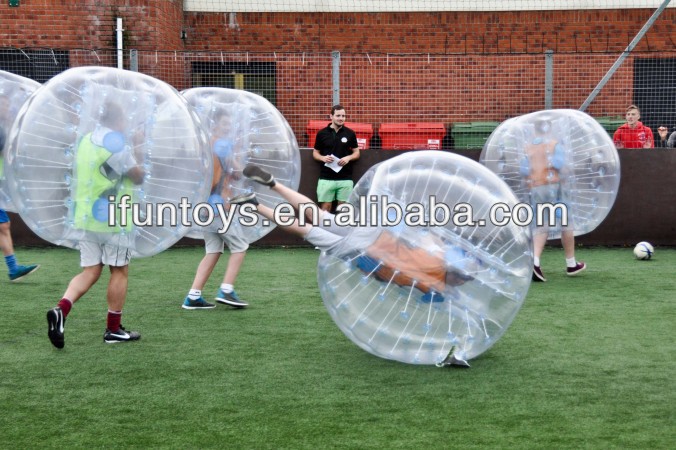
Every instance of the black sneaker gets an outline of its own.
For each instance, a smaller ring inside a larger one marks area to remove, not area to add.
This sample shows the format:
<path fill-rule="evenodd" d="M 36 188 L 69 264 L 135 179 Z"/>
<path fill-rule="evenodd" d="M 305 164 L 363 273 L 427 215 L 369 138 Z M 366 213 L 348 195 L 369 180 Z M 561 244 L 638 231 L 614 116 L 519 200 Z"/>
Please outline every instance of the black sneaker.
<path fill-rule="evenodd" d="M 249 164 L 243 169 L 243 175 L 248 178 L 261 184 L 266 185 L 270 187 L 275 187 L 276 182 L 272 174 L 269 173 L 257 166 Z"/>
<path fill-rule="evenodd" d="M 546 278 L 545 278 L 541 269 L 540 266 L 534 266 L 533 269 L 532 280 L 538 282 L 546 282 Z"/>
<path fill-rule="evenodd" d="M 139 340 L 141 337 L 140 333 L 133 331 L 126 331 L 124 327 L 121 325 L 118 331 L 113 332 L 106 328 L 103 338 L 105 343 L 114 343 L 134 341 Z"/>
<path fill-rule="evenodd" d="M 248 203 L 255 205 L 258 205 L 259 203 L 254 192 L 251 192 L 233 197 L 230 201 L 230 205 L 242 205 Z"/>
<path fill-rule="evenodd" d="M 47 313 L 48 329 L 48 336 L 52 344 L 57 348 L 62 349 L 64 346 L 64 332 L 65 318 L 60 307 L 51 308 Z"/>

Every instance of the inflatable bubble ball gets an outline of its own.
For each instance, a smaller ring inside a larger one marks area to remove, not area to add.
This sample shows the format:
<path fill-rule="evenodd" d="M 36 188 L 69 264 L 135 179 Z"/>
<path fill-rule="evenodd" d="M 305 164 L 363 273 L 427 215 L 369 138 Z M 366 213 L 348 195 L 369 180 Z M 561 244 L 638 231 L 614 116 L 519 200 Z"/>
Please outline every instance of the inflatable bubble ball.
<path fill-rule="evenodd" d="M 17 212 L 5 187 L 4 162 L 4 150 L 8 143 L 8 137 L 11 126 L 19 111 L 22 106 L 28 99 L 41 85 L 36 81 L 4 71 L 0 71 L 0 209 Z"/>
<path fill-rule="evenodd" d="M 531 205 L 535 213 L 545 204 L 558 204 L 566 206 L 549 210 L 542 216 L 546 217 L 545 226 L 536 228 L 535 232 L 547 232 L 549 240 L 560 238 L 562 229 L 573 230 L 576 236 L 591 232 L 605 219 L 615 202 L 620 182 L 620 163 L 618 153 L 612 140 L 605 130 L 595 119 L 583 112 L 575 110 L 560 109 L 535 112 L 507 120 L 498 126 L 485 143 L 480 159 L 482 163 L 506 182 L 521 201 Z"/>
<path fill-rule="evenodd" d="M 461 365 L 491 348 L 505 332 L 521 307 L 530 285 L 533 261 L 529 228 L 517 225 L 502 213 L 495 216 L 496 225 L 490 219 L 493 205 L 500 204 L 513 209 L 519 201 L 506 184 L 490 171 L 476 162 L 455 154 L 439 151 L 412 151 L 382 162 L 371 168 L 357 183 L 349 202 L 355 212 L 353 226 L 344 240 L 320 256 L 318 267 L 318 280 L 323 301 L 334 321 L 347 337 L 364 350 L 383 358 L 414 364 L 441 364 L 451 360 Z M 336 215 L 337 224 L 343 221 L 340 213 Z"/>
<path fill-rule="evenodd" d="M 242 176 L 242 169 L 250 162 L 262 167 L 287 186 L 297 190 L 300 182 L 300 154 L 295 136 L 283 115 L 266 98 L 247 91 L 214 87 L 185 89 L 182 94 L 197 114 L 209 140 L 214 166 L 209 202 L 215 210 L 219 204 L 229 211 L 229 200 L 233 197 L 254 191 L 260 203 L 273 208 L 283 199 L 267 187 L 254 182 Z M 260 220 L 253 226 L 243 226 L 240 214 L 230 217 L 229 234 L 236 234 L 251 244 L 265 236 L 274 228 L 274 224 L 265 225 Z M 200 238 L 203 231 L 217 232 L 223 228 L 223 220 L 217 219 L 207 226 L 193 226 L 188 236 L 194 238 Z"/>
<path fill-rule="evenodd" d="M 188 205 L 205 202 L 209 195 L 213 169 L 210 149 L 197 117 L 182 96 L 168 84 L 143 74 L 108 67 L 81 67 L 67 70 L 51 79 L 30 98 L 13 124 L 6 160 L 7 187 L 21 217 L 38 236 L 55 244 L 77 248 L 82 240 L 128 247 L 134 256 L 149 256 L 166 249 L 188 232 L 190 223 Z"/>

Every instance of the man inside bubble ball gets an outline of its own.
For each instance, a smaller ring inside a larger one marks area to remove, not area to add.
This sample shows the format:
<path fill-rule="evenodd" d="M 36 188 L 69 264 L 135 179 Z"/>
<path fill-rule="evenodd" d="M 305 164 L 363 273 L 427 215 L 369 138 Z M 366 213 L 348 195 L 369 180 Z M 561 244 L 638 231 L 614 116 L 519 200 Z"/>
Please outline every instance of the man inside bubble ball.
<path fill-rule="evenodd" d="M 0 250 L 2 251 L 8 271 L 10 281 L 15 282 L 20 280 L 39 269 L 39 265 L 22 265 L 18 264 L 14 251 L 11 229 L 10 219 L 7 213 L 4 209 L 0 209 Z M 13 119 L 10 110 L 10 99 L 5 95 L 0 95 L 0 184 L 4 179 L 4 162 L 3 158 L 4 148 L 8 131 Z"/>
<path fill-rule="evenodd" d="M 397 285 L 414 287 L 422 292 L 421 301 L 427 303 L 444 301 L 443 292 L 446 286 L 459 286 L 474 278 L 465 271 L 448 265 L 442 242 L 439 237 L 429 234 L 423 238 L 430 241 L 426 246 L 414 245 L 390 231 L 382 231 L 373 243 L 365 249 L 356 249 L 352 264 L 366 274 L 372 274 L 381 281 L 391 281 Z M 284 229 L 305 239 L 323 252 L 344 241 L 351 227 L 340 226 L 335 223 L 335 215 L 321 209 L 317 227 L 307 223 L 301 225 L 296 219 L 291 225 L 285 225 Z M 284 198 L 294 209 L 299 210 L 301 206 L 312 203 L 309 198 L 277 182 L 272 175 L 257 166 L 250 164 L 243 169 L 244 176 L 269 187 Z M 271 208 L 258 204 L 255 194 L 249 193 L 231 199 L 231 204 L 240 204 L 251 203 L 257 206 L 257 212 L 268 219 L 275 221 L 274 212 Z M 306 210 L 309 219 L 311 210 Z"/>
<path fill-rule="evenodd" d="M 135 157 L 143 140 L 142 131 L 137 131 L 134 135 L 132 145 L 128 145 L 125 134 L 128 124 L 122 106 L 111 101 L 104 104 L 98 125 L 94 131 L 85 135 L 78 144 L 75 165 L 75 175 L 76 183 L 74 197 L 75 203 L 73 217 L 74 227 L 84 232 L 84 237 L 79 243 L 82 272 L 71 280 L 61 300 L 47 313 L 48 336 L 52 344 L 59 349 L 64 348 L 64 325 L 73 305 L 100 279 L 104 265 L 109 265 L 110 275 L 107 292 L 107 324 L 103 337 L 104 343 L 116 343 L 140 340 L 140 333 L 133 331 L 127 331 L 121 324 L 122 311 L 126 300 L 128 281 L 128 269 L 131 253 L 127 244 L 131 236 L 130 229 L 120 225 L 119 216 L 115 226 L 110 226 L 107 214 L 109 201 L 112 195 L 116 201 L 127 195 L 132 196 L 134 185 L 142 184 L 145 174 Z M 131 227 L 131 217 L 126 223 Z"/>
<path fill-rule="evenodd" d="M 552 123 L 547 120 L 537 120 L 534 124 L 534 134 L 530 141 L 525 147 L 525 153 L 520 164 L 520 174 L 524 177 L 526 185 L 530 190 L 531 206 L 535 209 L 538 204 L 550 203 L 554 204 L 559 203 L 570 204 L 564 182 L 566 170 L 566 149 L 552 135 Z M 564 250 L 568 276 L 575 276 L 586 269 L 586 263 L 575 260 L 575 242 L 573 224 L 569 221 L 568 226 L 561 226 L 561 239 Z M 543 252 L 548 236 L 548 226 L 534 228 L 534 265 L 532 279 L 537 282 L 547 281 L 540 266 L 540 258 Z"/>
<path fill-rule="evenodd" d="M 182 305 L 183 309 L 191 310 L 212 309 L 216 306 L 206 301 L 202 296 L 202 290 L 207 282 L 223 252 L 226 244 L 230 252 L 230 256 L 224 276 L 215 300 L 219 303 L 238 308 L 244 308 L 248 306 L 247 302 L 241 300 L 234 289 L 234 284 L 244 261 L 249 244 L 243 237 L 234 232 L 231 227 L 225 234 L 206 230 L 203 234 L 205 245 L 205 255 L 198 266 L 192 285 Z M 211 137 L 211 143 L 214 159 L 214 170 L 211 193 L 209 200 L 210 204 L 226 204 L 231 195 L 231 182 L 237 179 L 241 170 L 234 153 L 234 141 L 230 135 L 232 131 L 229 117 L 223 110 L 214 115 Z"/>

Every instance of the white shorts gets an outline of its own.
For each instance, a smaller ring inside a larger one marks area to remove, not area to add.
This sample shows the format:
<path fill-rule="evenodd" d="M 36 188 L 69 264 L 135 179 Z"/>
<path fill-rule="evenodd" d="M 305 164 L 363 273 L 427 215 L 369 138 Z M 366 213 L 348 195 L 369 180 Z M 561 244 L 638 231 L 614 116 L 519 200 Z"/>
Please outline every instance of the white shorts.
<path fill-rule="evenodd" d="M 249 243 L 241 237 L 234 234 L 208 232 L 204 232 L 205 249 L 207 254 L 218 253 L 224 253 L 224 246 L 227 245 L 230 253 L 241 253 L 246 252 L 249 247 Z"/>
<path fill-rule="evenodd" d="M 318 227 L 313 227 L 308 233 L 305 237 L 305 240 L 309 242 L 323 252 L 326 251 L 340 242 L 345 238 L 335 234 Z"/>
<path fill-rule="evenodd" d="M 80 253 L 81 267 L 88 267 L 102 264 L 115 267 L 123 267 L 129 264 L 131 257 L 131 251 L 128 247 L 117 246 L 88 241 L 81 241 L 79 245 Z"/>
<path fill-rule="evenodd" d="M 574 228 L 572 210 L 573 206 L 570 201 L 570 197 L 565 189 L 562 188 L 561 183 L 551 183 L 553 184 L 542 185 L 531 188 L 531 206 L 534 212 L 536 211 L 539 204 L 554 204 L 561 203 L 565 204 L 568 209 L 568 225 L 564 226 L 560 224 L 560 218 L 558 218 L 556 227 L 563 231 Z M 534 233 L 537 234 L 548 232 L 548 227 L 534 227 Z"/>
<path fill-rule="evenodd" d="M 339 236 L 345 236 L 351 232 L 351 228 L 347 226 L 341 226 L 336 223 L 335 219 L 335 215 L 329 212 L 321 210 L 323 211 L 320 211 L 319 222 L 318 226 L 326 231 Z"/>
<path fill-rule="evenodd" d="M 316 226 L 312 227 L 304 239 L 316 247 L 321 251 L 324 252 L 341 242 L 350 231 L 350 227 L 343 227 L 336 224 L 335 219 L 335 215 L 325 211 L 320 211 L 319 222 Z"/>

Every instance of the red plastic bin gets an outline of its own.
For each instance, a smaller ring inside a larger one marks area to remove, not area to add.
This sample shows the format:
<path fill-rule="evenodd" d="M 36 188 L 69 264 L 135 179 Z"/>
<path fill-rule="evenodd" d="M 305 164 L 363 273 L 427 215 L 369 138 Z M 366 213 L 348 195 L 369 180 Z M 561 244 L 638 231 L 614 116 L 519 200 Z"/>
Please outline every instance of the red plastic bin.
<path fill-rule="evenodd" d="M 345 126 L 354 130 L 357 137 L 358 146 L 360 150 L 369 149 L 370 141 L 374 133 L 372 124 L 345 122 Z M 308 147 L 314 148 L 316 136 L 319 130 L 325 128 L 331 121 L 314 121 L 309 121 L 307 127 L 308 143 Z"/>
<path fill-rule="evenodd" d="M 442 141 L 446 133 L 445 127 L 443 123 L 431 123 L 423 122 L 421 123 L 384 123 L 380 125 L 379 132 L 383 149 L 402 150 L 417 150 L 428 149 L 437 150 L 441 149 Z"/>

